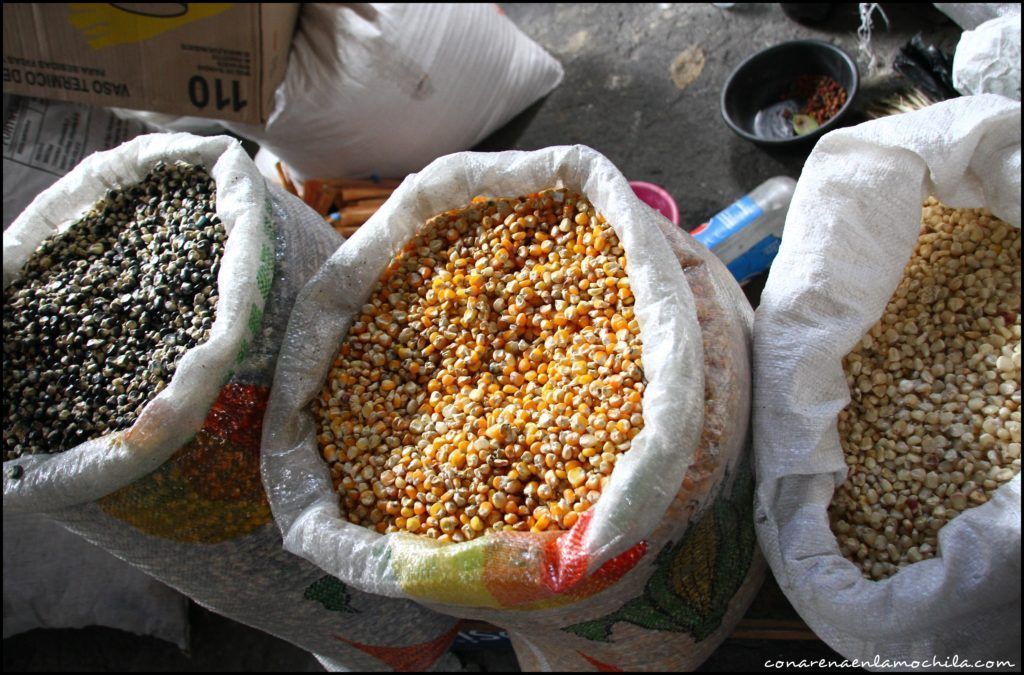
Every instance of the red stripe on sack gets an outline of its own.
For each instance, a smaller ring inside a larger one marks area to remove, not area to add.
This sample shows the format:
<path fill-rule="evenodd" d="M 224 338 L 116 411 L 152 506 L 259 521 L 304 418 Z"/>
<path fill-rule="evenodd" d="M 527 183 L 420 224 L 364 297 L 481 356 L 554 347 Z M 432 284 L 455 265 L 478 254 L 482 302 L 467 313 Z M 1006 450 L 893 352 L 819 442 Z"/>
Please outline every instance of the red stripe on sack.
<path fill-rule="evenodd" d="M 596 582 L 600 582 L 602 588 L 609 586 L 619 580 L 641 560 L 648 550 L 648 544 L 647 540 L 642 540 L 623 553 L 608 561 L 591 576 Z"/>
<path fill-rule="evenodd" d="M 624 670 L 613 665 L 604 663 L 585 654 L 577 650 L 577 654 L 578 654 L 596 668 L 600 672 L 625 672 Z"/>
<path fill-rule="evenodd" d="M 207 416 L 203 426 L 203 431 L 252 452 L 258 452 L 260 447 L 263 418 L 270 391 L 267 387 L 237 384 L 228 384 L 222 388 Z"/>
<path fill-rule="evenodd" d="M 562 593 L 579 581 L 585 576 L 589 560 L 583 548 L 583 539 L 595 512 L 591 510 L 584 513 L 570 529 L 547 545 L 544 555 L 545 566 L 543 582 L 554 594 Z"/>
<path fill-rule="evenodd" d="M 448 649 L 459 633 L 461 625 L 457 623 L 452 629 L 429 642 L 403 647 L 395 647 L 368 645 L 350 641 L 340 636 L 334 636 L 336 640 L 347 644 L 382 661 L 397 672 L 423 672 L 432 666 Z"/>
<path fill-rule="evenodd" d="M 595 511 L 585 512 L 571 529 L 553 541 L 546 547 L 545 556 L 544 584 L 555 594 L 569 593 L 575 596 L 585 597 L 605 589 L 619 580 L 641 560 L 648 550 L 647 540 L 642 540 L 626 551 L 605 563 L 589 577 L 585 579 L 589 558 L 583 549 L 583 540 Z"/>

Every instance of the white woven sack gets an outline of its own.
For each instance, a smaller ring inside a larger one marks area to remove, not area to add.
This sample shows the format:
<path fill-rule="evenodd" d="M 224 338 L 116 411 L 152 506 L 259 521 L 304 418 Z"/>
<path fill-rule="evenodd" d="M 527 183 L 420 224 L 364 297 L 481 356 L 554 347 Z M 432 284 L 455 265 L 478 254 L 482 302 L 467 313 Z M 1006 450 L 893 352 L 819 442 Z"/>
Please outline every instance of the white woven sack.
<path fill-rule="evenodd" d="M 442 155 L 470 148 L 558 85 L 564 75 L 560 64 L 520 30 L 493 3 L 380 3 L 346 4 L 304 3 L 293 41 L 286 76 L 276 92 L 274 110 L 265 126 L 227 123 L 229 129 L 258 142 L 284 162 L 299 180 L 314 178 L 362 178 L 372 175 L 401 178 Z"/>
<path fill-rule="evenodd" d="M 967 95 L 988 93 L 1000 95 L 1017 100 L 1021 100 L 1021 17 L 1017 6 L 1018 13 L 996 18 L 962 34 L 954 56 L 952 73 L 953 85 L 960 92 Z"/>
<path fill-rule="evenodd" d="M 755 548 L 752 524 L 752 483 L 747 456 L 749 306 L 723 265 L 637 198 L 622 175 L 606 158 L 583 146 L 561 146 L 532 152 L 460 153 L 441 158 L 405 181 L 379 211 L 329 260 L 300 294 L 289 324 L 264 427 L 264 475 L 274 515 L 285 536 L 285 546 L 356 589 L 396 598 L 409 598 L 447 614 L 490 621 L 510 630 L 523 670 L 588 670 L 610 665 L 629 670 L 695 668 L 728 633 L 757 591 L 763 566 Z M 320 391 L 341 342 L 386 266 L 425 222 L 439 213 L 467 205 L 476 196 L 511 197 L 563 186 L 583 193 L 616 230 L 625 251 L 641 336 L 646 387 L 643 396 L 644 427 L 615 468 L 600 500 L 567 533 L 500 532 L 450 546 L 406 533 L 381 534 L 343 520 L 327 466 L 321 457 L 308 404 Z"/>
<path fill-rule="evenodd" d="M 62 628 L 101 625 L 159 637 L 186 649 L 188 640 L 187 599 L 131 567 L 36 514 L 21 514 L 3 518 L 4 637 L 40 627 Z M 79 104 L 3 94 L 3 118 L 5 127 L 3 161 L 3 221 L 5 230 L 35 197 L 90 153 L 114 147 L 147 131 L 145 124 L 120 120 L 108 111 Z"/>
<path fill-rule="evenodd" d="M 754 433 L 758 474 L 757 535 L 781 588 L 810 627 L 840 654 L 884 667 L 884 659 L 925 662 L 934 659 L 1010 659 L 1020 666 L 1020 565 L 1021 543 L 1020 476 L 999 489 L 990 503 L 964 512 L 940 531 L 938 557 L 908 566 L 884 581 L 869 581 L 841 555 L 826 514 L 834 489 L 846 479 L 847 469 L 837 433 L 837 416 L 850 400 L 841 361 L 883 313 L 918 239 L 923 201 L 931 194 L 948 206 L 968 208 L 986 207 L 1010 224 L 1020 227 L 1021 148 L 1020 103 L 993 95 L 955 99 L 914 113 L 885 118 L 828 134 L 817 144 L 803 171 L 787 218 L 784 236 L 756 313 Z"/>

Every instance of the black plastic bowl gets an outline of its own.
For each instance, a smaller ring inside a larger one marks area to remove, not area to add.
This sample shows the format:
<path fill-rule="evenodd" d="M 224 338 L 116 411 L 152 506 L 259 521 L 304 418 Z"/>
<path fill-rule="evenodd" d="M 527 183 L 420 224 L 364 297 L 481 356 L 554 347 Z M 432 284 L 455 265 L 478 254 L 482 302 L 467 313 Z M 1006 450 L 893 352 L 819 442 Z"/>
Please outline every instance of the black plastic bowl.
<path fill-rule="evenodd" d="M 721 113 L 727 125 L 737 134 L 743 138 L 766 147 L 787 148 L 810 145 L 827 132 L 840 126 L 851 110 L 859 85 L 859 74 L 855 61 L 844 51 L 829 43 L 815 40 L 797 40 L 776 45 L 755 54 L 739 65 L 726 80 L 721 99 Z M 763 124 L 755 126 L 755 120 L 760 112 L 778 104 L 785 98 L 795 80 L 801 75 L 828 75 L 847 91 L 846 102 L 838 113 L 813 132 L 802 136 L 784 137 L 760 134 Z"/>

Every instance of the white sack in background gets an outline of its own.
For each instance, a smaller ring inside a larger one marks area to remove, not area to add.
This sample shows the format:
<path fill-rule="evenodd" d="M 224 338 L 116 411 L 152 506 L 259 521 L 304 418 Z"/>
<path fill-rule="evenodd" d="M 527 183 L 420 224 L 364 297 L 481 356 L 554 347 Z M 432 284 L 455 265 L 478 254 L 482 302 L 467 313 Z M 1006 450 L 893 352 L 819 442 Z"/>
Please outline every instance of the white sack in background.
<path fill-rule="evenodd" d="M 908 566 L 884 581 L 869 581 L 841 554 L 826 513 L 835 488 L 846 479 L 847 469 L 837 432 L 837 416 L 850 400 L 841 360 L 882 315 L 918 239 L 923 201 L 931 194 L 949 207 L 984 208 L 1019 228 L 1021 187 L 1020 104 L 996 95 L 953 99 L 913 113 L 889 117 L 831 133 L 821 139 L 805 165 L 787 219 L 783 240 L 756 313 L 754 431 L 758 475 L 757 536 L 783 591 L 810 627 L 837 652 L 850 659 L 1005 658 L 1020 661 L 1021 512 L 1019 476 L 999 489 L 990 503 L 964 512 L 941 530 L 938 557 Z"/>
<path fill-rule="evenodd" d="M 374 216 L 329 259 L 298 297 L 282 350 L 264 426 L 263 470 L 273 513 L 285 536 L 285 546 L 356 589 L 397 598 L 409 598 L 446 614 L 489 621 L 509 630 L 523 670 L 589 670 L 599 661 L 627 669 L 688 669 L 698 666 L 739 620 L 759 586 L 763 568 L 754 543 L 751 504 L 752 480 L 747 452 L 749 306 L 728 271 L 713 256 L 637 198 L 623 176 L 605 157 L 584 146 L 561 146 L 533 152 L 460 153 L 440 158 L 404 181 Z M 619 461 L 599 501 L 569 532 L 523 533 L 502 532 L 451 545 L 404 533 L 382 534 L 343 520 L 328 467 L 320 455 L 309 403 L 320 392 L 340 344 L 387 265 L 427 220 L 442 212 L 466 206 L 476 196 L 515 197 L 559 186 L 582 192 L 613 227 L 622 242 L 641 335 L 646 386 L 643 395 L 644 427 Z M 697 558 L 707 565 L 688 565 Z"/>
<path fill-rule="evenodd" d="M 936 3 L 933 5 L 965 30 L 972 30 L 984 23 L 995 18 L 1020 14 L 1020 3 Z"/>
<path fill-rule="evenodd" d="M 963 33 L 954 55 L 952 76 L 954 87 L 964 95 L 991 93 L 1021 101 L 1021 18 L 1019 13 L 993 19 L 972 30 Z"/>
<path fill-rule="evenodd" d="M 183 650 L 187 648 L 189 631 L 187 598 L 40 515 L 34 514 L 4 515 L 3 522 L 3 638 L 38 628 L 81 628 L 98 625 L 170 641 Z"/>
<path fill-rule="evenodd" d="M 111 112 L 122 119 L 142 123 L 160 132 L 175 133 L 190 133 L 202 136 L 224 134 L 224 128 L 221 122 L 206 118 L 183 116 L 147 111 L 118 108 L 110 108 Z"/>
<path fill-rule="evenodd" d="M 230 123 L 227 128 L 258 142 L 278 156 L 298 179 L 327 178 L 403 177 L 442 155 L 470 148 L 559 84 L 564 73 L 558 62 L 524 34 L 493 4 L 308 4 L 303 5 L 283 83 L 277 88 L 274 110 L 265 127 Z"/>
<path fill-rule="evenodd" d="M 73 103 L 54 101 L 3 94 L 3 226 L 5 230 L 35 197 L 78 164 L 84 157 L 96 151 L 109 149 L 146 132 L 146 125 L 137 121 L 124 121 L 106 109 Z"/>

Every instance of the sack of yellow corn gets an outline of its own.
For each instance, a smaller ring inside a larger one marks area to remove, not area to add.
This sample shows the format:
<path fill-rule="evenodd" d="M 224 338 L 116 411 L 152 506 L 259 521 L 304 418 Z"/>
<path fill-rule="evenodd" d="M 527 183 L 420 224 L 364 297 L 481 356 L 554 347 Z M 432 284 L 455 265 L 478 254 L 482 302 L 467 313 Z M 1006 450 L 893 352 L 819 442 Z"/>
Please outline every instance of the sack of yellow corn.
<path fill-rule="evenodd" d="M 509 630 L 523 670 L 687 670 L 700 664 L 737 622 L 759 586 L 764 566 L 755 545 L 747 436 L 750 390 L 749 338 L 753 312 L 725 268 L 690 238 L 636 198 L 626 180 L 606 158 L 584 146 L 530 152 L 462 153 L 441 158 L 403 183 L 373 217 L 332 256 L 300 294 L 289 323 L 265 420 L 263 467 L 272 509 L 289 550 L 315 563 L 349 588 L 409 600 L 449 615 L 485 620 Z"/>

